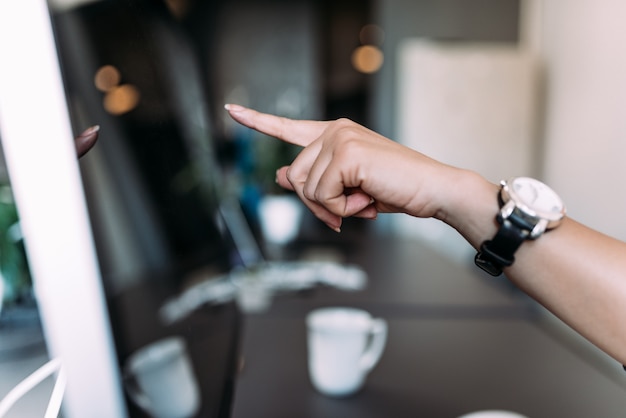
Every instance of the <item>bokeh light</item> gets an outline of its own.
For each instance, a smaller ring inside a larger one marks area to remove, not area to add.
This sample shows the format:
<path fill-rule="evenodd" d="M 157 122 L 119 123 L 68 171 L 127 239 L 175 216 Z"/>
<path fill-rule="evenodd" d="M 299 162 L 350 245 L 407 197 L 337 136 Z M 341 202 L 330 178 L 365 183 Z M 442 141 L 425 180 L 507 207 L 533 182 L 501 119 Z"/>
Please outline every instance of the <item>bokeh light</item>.
<path fill-rule="evenodd" d="M 377 72 L 381 67 L 384 61 L 384 56 L 382 52 L 378 47 L 370 45 L 364 45 L 355 49 L 352 55 L 352 64 L 357 71 L 368 74 Z"/>
<path fill-rule="evenodd" d="M 121 75 L 119 70 L 115 66 L 111 65 L 104 65 L 97 70 L 94 79 L 94 83 L 97 89 L 101 91 L 106 92 L 118 86 L 121 80 Z"/>
<path fill-rule="evenodd" d="M 103 104 L 106 111 L 114 115 L 120 115 L 128 112 L 134 109 L 138 105 L 140 98 L 140 91 L 133 85 L 129 84 L 125 84 L 114 88 L 105 95 Z"/>

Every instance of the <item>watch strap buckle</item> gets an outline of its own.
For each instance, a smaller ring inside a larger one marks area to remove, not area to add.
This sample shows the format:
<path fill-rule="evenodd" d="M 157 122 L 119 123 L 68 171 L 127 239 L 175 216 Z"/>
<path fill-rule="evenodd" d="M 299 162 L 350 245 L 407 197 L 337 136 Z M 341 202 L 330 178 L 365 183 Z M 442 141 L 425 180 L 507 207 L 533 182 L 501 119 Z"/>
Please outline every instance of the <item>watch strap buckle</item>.
<path fill-rule="evenodd" d="M 493 276 L 499 276 L 502 272 L 503 268 L 512 265 L 514 261 L 514 257 L 508 258 L 503 257 L 491 250 L 489 247 L 492 241 L 485 241 L 481 246 L 475 257 L 475 264 L 483 270 Z"/>

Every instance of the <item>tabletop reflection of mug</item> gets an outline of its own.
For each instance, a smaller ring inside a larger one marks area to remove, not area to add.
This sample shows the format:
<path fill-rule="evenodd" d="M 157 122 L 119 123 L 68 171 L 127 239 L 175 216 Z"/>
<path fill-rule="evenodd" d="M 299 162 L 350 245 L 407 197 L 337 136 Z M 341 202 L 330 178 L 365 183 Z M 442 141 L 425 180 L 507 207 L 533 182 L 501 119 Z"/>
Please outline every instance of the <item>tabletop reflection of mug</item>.
<path fill-rule="evenodd" d="M 331 396 L 346 396 L 357 392 L 363 385 L 368 374 L 378 362 L 384 350 L 387 337 L 387 324 L 385 320 L 378 318 L 373 318 L 368 312 L 358 309 L 344 307 L 318 308 L 307 315 L 306 322 L 308 333 L 308 360 L 309 372 L 312 384 L 320 393 Z"/>
<path fill-rule="evenodd" d="M 187 351 L 184 339 L 177 337 L 170 337 L 152 343 L 140 349 L 131 355 L 125 365 L 124 374 L 126 390 L 132 400 L 154 418 L 188 418 L 193 416 L 198 412 L 200 404 L 200 396 L 198 386 Z"/>

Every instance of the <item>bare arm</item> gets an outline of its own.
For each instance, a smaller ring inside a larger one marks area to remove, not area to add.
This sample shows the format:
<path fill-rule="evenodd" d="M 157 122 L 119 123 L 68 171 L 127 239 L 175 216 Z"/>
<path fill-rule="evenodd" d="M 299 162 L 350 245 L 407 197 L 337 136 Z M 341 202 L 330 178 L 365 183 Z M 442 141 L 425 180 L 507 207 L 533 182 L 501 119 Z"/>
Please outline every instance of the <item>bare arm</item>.
<path fill-rule="evenodd" d="M 315 215 L 333 229 L 340 231 L 342 217 L 355 216 L 374 219 L 380 212 L 399 212 L 418 217 L 439 219 L 454 228 L 475 248 L 494 236 L 498 226 L 496 222 L 498 187 L 475 173 L 444 164 L 381 136 L 348 120 L 325 122 L 291 120 L 261 113 L 234 105 L 227 105 L 227 109 L 235 121 L 282 140 L 303 146 L 303 150 L 290 166 L 277 170 L 277 182 L 286 189 L 294 190 Z M 626 244 L 595 231 L 567 217 L 560 227 L 543 235 L 539 240 L 525 242 L 516 254 L 516 262 L 505 271 L 508 278 L 586 338 L 620 362 L 626 363 Z"/>
<path fill-rule="evenodd" d="M 626 259 L 626 244 L 589 228 L 566 216 L 561 226 L 545 234 L 538 240 L 525 242 L 516 253 L 516 262 L 504 272 L 509 279 L 575 330 L 622 364 L 626 364 Z M 457 229 L 474 248 L 478 249 L 482 242 L 494 236 L 498 227 L 495 218 L 498 208 L 497 198 L 498 188 L 481 178 L 468 181 L 467 195 L 462 198 L 466 207 L 458 204 L 450 210 L 446 222 Z"/>
<path fill-rule="evenodd" d="M 566 219 L 561 227 L 546 234 L 540 240 L 525 243 L 518 252 L 517 260 L 506 274 L 513 282 L 581 334 L 621 363 L 626 365 L 626 259 L 626 244 L 591 229 L 571 219 Z"/>

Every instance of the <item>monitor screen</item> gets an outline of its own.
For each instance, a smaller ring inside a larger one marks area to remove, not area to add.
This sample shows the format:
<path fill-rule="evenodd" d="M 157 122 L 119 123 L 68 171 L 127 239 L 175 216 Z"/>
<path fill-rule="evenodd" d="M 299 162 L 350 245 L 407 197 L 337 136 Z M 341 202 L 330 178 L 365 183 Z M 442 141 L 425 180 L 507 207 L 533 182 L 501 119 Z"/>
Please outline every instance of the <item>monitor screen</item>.
<path fill-rule="evenodd" d="M 101 1 L 54 13 L 53 19 L 70 110 L 77 133 L 83 126 L 100 125 L 98 144 L 81 161 L 81 169 L 120 367 L 124 365 L 130 355 L 150 343 L 174 335 L 185 337 L 203 399 L 201 416 L 225 416 L 229 411 L 236 358 L 239 316 L 234 302 L 210 304 L 174 324 L 164 323 L 158 311 L 166 301 L 199 282 L 218 280 L 237 262 L 237 253 L 220 216 L 220 171 L 217 165 L 207 88 L 193 44 L 164 3 L 153 1 Z M 141 413 L 131 400 L 128 408 L 135 413 Z"/>

